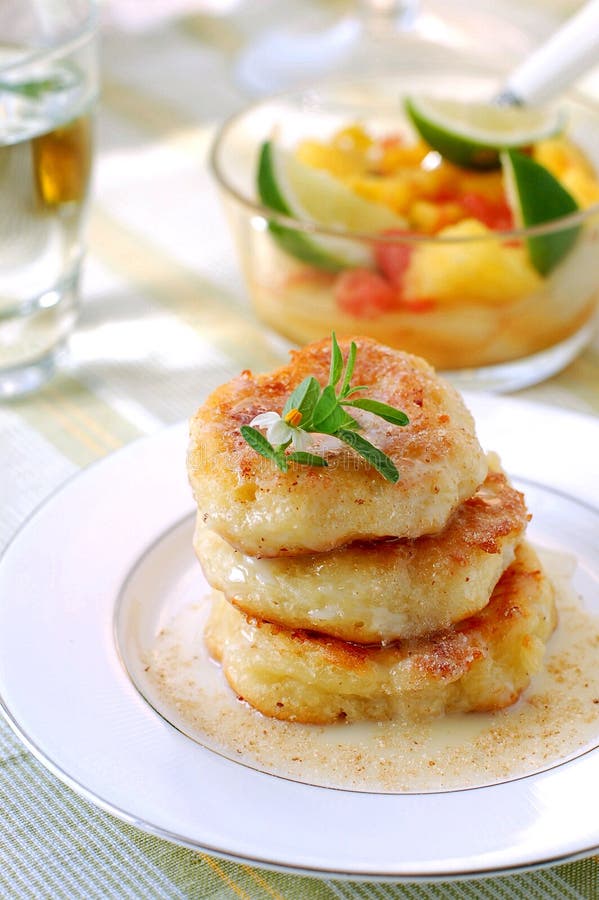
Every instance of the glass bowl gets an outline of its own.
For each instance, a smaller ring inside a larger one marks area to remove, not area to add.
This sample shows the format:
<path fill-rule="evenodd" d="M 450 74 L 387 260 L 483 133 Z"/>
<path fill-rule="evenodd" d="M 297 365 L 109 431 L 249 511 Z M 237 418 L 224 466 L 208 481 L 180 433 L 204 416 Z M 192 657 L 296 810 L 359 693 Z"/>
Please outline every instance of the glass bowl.
<path fill-rule="evenodd" d="M 318 225 L 277 213 L 263 206 L 257 197 L 256 176 L 261 145 L 273 137 L 282 146 L 292 148 L 305 138 L 325 140 L 340 129 L 360 122 L 374 135 L 414 133 L 403 112 L 402 95 L 420 93 L 472 100 L 488 100 L 501 86 L 496 76 L 443 74 L 403 73 L 398 79 L 344 81 L 277 96 L 255 104 L 228 120 L 222 127 L 212 148 L 211 166 L 225 204 L 249 294 L 257 315 L 269 326 L 300 345 L 329 335 L 369 335 L 387 344 L 424 357 L 462 387 L 502 390 L 516 389 L 542 380 L 566 366 L 591 339 L 599 291 L 599 204 L 537 227 L 467 234 L 365 233 Z M 599 172 L 599 108 L 572 94 L 559 100 L 568 117 L 568 135 Z M 380 260 L 410 258 L 410 279 L 420 287 L 407 299 L 381 288 Z M 563 235 L 571 248 L 547 274 L 540 275 L 529 261 L 530 243 L 557 240 Z M 318 248 L 356 262 L 337 272 L 298 259 L 288 248 L 296 246 L 298 235 Z"/>

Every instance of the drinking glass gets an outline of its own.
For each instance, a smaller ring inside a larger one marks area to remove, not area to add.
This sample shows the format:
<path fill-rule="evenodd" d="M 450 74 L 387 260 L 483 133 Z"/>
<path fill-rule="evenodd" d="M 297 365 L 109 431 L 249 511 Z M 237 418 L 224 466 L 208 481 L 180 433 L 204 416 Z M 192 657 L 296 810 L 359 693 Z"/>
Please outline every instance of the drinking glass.
<path fill-rule="evenodd" d="M 38 388 L 54 371 L 76 319 L 83 246 L 83 232 L 88 202 L 93 146 L 92 112 L 98 89 L 95 32 L 96 19 L 94 4 L 87 0 L 2 0 L 0 11 L 0 398 L 14 397 Z"/>

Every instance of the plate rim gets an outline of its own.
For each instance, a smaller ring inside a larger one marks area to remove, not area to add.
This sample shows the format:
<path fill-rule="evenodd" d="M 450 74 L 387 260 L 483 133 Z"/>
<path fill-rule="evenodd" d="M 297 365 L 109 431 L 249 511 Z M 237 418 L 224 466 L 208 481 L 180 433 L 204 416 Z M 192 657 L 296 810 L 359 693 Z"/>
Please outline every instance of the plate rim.
<path fill-rule="evenodd" d="M 0 711 L 15 734 L 38 761 L 51 773 L 78 795 L 103 811 L 113 815 L 121 821 L 138 828 L 146 833 L 182 847 L 207 853 L 221 859 L 281 873 L 348 881 L 396 883 L 434 883 L 481 879 L 528 872 L 577 860 L 593 854 L 599 847 L 599 843 L 572 853 L 554 856 L 533 862 L 500 867 L 475 869 L 457 873 L 452 871 L 445 873 L 426 875 L 415 873 L 389 874 L 372 872 L 348 872 L 332 868 L 316 867 L 306 868 L 262 858 L 239 855 L 195 841 L 136 817 L 87 788 L 47 756 L 16 722 L 9 712 L 0 695 Z"/>

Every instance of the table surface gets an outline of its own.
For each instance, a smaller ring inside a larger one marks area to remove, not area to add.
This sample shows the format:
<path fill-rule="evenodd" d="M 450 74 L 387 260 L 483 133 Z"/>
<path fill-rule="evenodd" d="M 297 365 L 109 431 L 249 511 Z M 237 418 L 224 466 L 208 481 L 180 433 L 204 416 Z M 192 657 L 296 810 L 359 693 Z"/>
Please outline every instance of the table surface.
<path fill-rule="evenodd" d="M 72 341 L 70 364 L 37 395 L 0 407 L 0 442 L 3 465 L 0 541 L 5 544 L 28 514 L 67 477 L 132 440 L 187 418 L 210 390 L 243 368 L 264 369 L 282 361 L 287 345 L 257 322 L 247 305 L 231 242 L 205 161 L 215 123 L 245 102 L 232 77 L 232 59 L 259 17 L 214 16 L 187 2 L 137 4 L 124 0 L 103 10 L 109 24 L 103 40 L 103 89 L 98 118 L 99 147 L 80 322 Z M 24 749 L 5 724 L 0 722 L 0 797 L 3 825 L 0 835 L 0 897 L 204 897 L 281 898 L 376 897 L 594 898 L 599 896 L 598 866 L 595 857 L 531 873 L 485 880 L 425 886 L 360 884 L 312 879 L 255 869 L 180 848 L 136 830 L 91 806 L 54 778 Z M 557 377 L 517 395 L 537 402 L 599 415 L 599 342 Z M 526 39 L 517 29 L 510 51 L 515 58 L 550 27 L 564 7 L 554 3 L 534 15 L 516 4 Z M 181 12 L 177 19 L 165 17 L 164 8 Z"/>

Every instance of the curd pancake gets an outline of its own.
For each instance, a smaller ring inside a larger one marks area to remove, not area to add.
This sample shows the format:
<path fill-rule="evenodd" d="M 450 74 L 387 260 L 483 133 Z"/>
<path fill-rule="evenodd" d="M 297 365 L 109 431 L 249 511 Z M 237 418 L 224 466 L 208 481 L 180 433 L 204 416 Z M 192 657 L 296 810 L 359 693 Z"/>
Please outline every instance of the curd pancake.
<path fill-rule="evenodd" d="M 418 538 L 351 545 L 331 553 L 279 559 L 256 559 L 234 549 L 198 521 L 193 544 L 208 582 L 239 609 L 257 618 L 294 629 L 310 629 L 357 643 L 378 643 L 440 631 L 484 608 L 501 574 L 513 560 L 515 548 L 522 538 L 528 519 L 523 495 L 510 486 L 504 474 L 494 470 L 471 499 L 462 502 L 440 534 Z"/>
<path fill-rule="evenodd" d="M 255 375 L 248 371 L 215 390 L 191 421 L 188 469 L 201 521 L 235 548 L 254 557 L 274 557 L 328 551 L 351 542 L 389 537 L 416 537 L 441 530 L 458 505 L 473 494 L 487 475 L 487 463 L 475 434 L 474 423 L 458 393 L 423 360 L 383 346 L 368 338 L 358 338 L 353 384 L 369 387 L 352 395 L 352 399 L 372 398 L 405 412 L 410 423 L 399 428 L 362 409 L 350 410 L 362 426 L 361 435 L 390 458 L 399 471 L 399 481 L 391 484 L 345 444 L 327 435 L 314 435 L 311 452 L 326 456 L 328 468 L 292 463 L 284 473 L 248 445 L 239 430 L 265 412 L 281 413 L 290 393 L 308 376 L 314 376 L 322 387 L 328 382 L 332 343 L 328 339 L 291 353 L 291 363 L 269 374 Z M 344 358 L 348 357 L 349 341 L 341 341 Z"/>
<path fill-rule="evenodd" d="M 488 605 L 481 612 L 451 628 L 430 637 L 406 640 L 384 647 L 365 647 L 304 630 L 292 630 L 250 619 L 217 594 L 204 635 L 211 655 L 220 661 L 227 680 L 238 696 L 266 715 L 299 722 L 321 724 L 342 720 L 416 718 L 456 711 L 488 711 L 502 708 L 515 702 L 541 664 L 545 643 L 556 625 L 553 587 L 542 571 L 537 556 L 530 546 L 523 544 L 517 549 L 515 560 L 500 579 Z"/>

